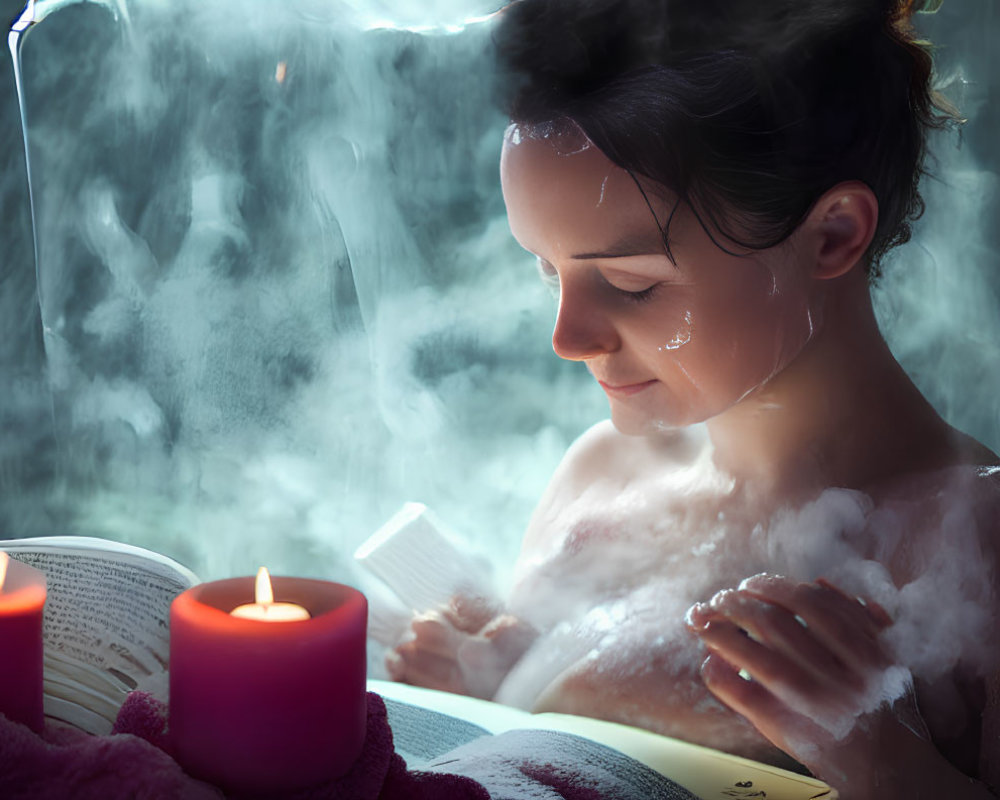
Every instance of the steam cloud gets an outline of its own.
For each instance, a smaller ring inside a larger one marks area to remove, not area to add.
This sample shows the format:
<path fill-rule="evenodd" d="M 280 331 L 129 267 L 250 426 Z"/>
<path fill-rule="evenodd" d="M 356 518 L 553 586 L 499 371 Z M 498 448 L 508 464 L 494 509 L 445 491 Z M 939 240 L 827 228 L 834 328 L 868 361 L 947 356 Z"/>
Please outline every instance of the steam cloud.
<path fill-rule="evenodd" d="M 354 547 L 407 500 L 423 501 L 507 569 L 532 506 L 569 441 L 605 413 L 604 400 L 581 367 L 559 363 L 547 345 L 554 304 L 506 230 L 496 171 L 504 120 L 493 107 L 488 24 L 461 21 L 493 10 L 493 2 L 374 2 L 206 3 L 48 4 L 51 14 L 26 34 L 22 52 L 39 258 L 34 270 L 12 79 L 2 111 L 5 261 L 0 296 L 0 537 L 81 532 L 149 546 L 181 559 L 206 578 L 251 573 L 263 562 L 274 571 L 349 579 Z M 935 138 L 934 177 L 923 184 L 928 209 L 911 242 L 890 258 L 875 300 L 893 350 L 948 420 L 997 449 L 1000 445 L 1000 253 L 996 81 L 988 61 L 1000 24 L 993 0 L 965 1 L 921 22 L 937 43 L 940 78 L 969 121 L 964 131 Z"/>

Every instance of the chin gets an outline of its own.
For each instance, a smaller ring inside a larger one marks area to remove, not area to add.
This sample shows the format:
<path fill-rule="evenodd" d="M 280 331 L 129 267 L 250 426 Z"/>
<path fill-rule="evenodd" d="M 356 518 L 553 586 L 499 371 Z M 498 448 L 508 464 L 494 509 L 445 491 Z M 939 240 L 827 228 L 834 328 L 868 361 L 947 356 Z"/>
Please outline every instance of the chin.
<path fill-rule="evenodd" d="M 682 429 L 697 423 L 702 420 L 672 420 L 663 415 L 654 415 L 635 413 L 631 413 L 612 407 L 611 420 L 616 430 L 623 435 L 632 436 L 645 436 L 660 435 Z"/>

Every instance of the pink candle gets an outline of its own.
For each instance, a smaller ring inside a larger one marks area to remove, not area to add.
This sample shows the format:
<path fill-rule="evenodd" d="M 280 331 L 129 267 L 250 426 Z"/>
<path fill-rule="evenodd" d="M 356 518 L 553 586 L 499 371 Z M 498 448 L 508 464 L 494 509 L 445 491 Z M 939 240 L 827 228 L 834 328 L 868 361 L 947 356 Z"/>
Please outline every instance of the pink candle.
<path fill-rule="evenodd" d="M 0 551 L 0 711 L 10 719 L 27 725 L 39 733 L 43 726 L 43 659 L 42 616 L 47 593 L 44 573 L 19 561 L 10 559 L 6 552 Z"/>
<path fill-rule="evenodd" d="M 319 580 L 274 577 L 274 606 L 286 604 L 303 607 L 310 617 L 255 610 L 253 578 L 237 578 L 198 585 L 178 596 L 172 604 L 170 626 L 170 737 L 177 761 L 191 774 L 233 793 L 273 795 L 327 782 L 346 773 L 360 753 L 366 731 L 366 651 L 367 601 L 361 593 L 347 586 Z M 242 605 L 239 617 L 230 613 Z"/>

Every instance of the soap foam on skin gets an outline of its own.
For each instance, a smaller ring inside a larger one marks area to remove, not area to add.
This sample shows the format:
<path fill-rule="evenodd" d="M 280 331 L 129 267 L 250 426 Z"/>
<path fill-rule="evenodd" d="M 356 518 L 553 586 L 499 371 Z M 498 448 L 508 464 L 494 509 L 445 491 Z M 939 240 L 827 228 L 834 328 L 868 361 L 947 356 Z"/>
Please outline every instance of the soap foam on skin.
<path fill-rule="evenodd" d="M 500 687 L 498 700 L 529 708 L 538 705 L 601 715 L 752 757 L 776 760 L 757 732 L 712 700 L 698 673 L 706 651 L 683 624 L 691 605 L 760 580 L 761 572 L 807 582 L 822 576 L 849 594 L 867 597 L 883 606 L 894 621 L 880 636 L 893 665 L 871 673 L 860 708 L 871 712 L 904 696 L 913 686 L 934 688 L 921 697 L 921 712 L 936 731 L 961 730 L 965 717 L 953 671 L 960 664 L 982 677 L 1000 665 L 994 636 L 998 624 L 993 586 L 995 565 L 979 541 L 990 521 L 990 510 L 1000 507 L 1000 490 L 967 467 L 932 472 L 879 497 L 842 489 L 828 489 L 798 509 L 780 508 L 760 523 L 741 510 L 740 488 L 712 464 L 694 429 L 676 434 L 677 453 L 687 449 L 687 457 L 668 464 L 647 440 L 618 436 L 606 422 L 585 435 L 577 476 L 562 474 L 562 489 L 542 502 L 534 523 L 556 533 L 524 548 L 510 599 L 511 609 L 537 626 L 543 633 Z M 807 706 L 799 709 L 834 741 L 844 740 L 859 722 L 857 710 Z M 569 687 L 568 706 L 560 706 L 560 687 Z M 560 495 L 578 492 L 574 501 Z"/>

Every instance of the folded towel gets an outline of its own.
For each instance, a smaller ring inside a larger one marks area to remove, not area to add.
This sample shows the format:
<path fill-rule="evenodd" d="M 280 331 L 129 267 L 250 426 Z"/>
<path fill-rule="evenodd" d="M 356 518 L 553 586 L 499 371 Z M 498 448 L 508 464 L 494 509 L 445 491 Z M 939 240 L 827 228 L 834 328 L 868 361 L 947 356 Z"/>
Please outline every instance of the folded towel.
<path fill-rule="evenodd" d="M 167 735 L 167 706 L 146 693 L 132 692 L 123 704 L 111 736 L 94 736 L 49 722 L 42 736 L 0 714 L 0 795 L 6 800 L 102 800 L 125 797 L 147 800 L 224 800 L 222 791 L 188 776 L 169 755 Z M 472 779 L 440 772 L 432 773 L 408 772 L 404 760 L 394 752 L 385 706 L 380 696 L 368 694 L 368 730 L 361 755 L 348 774 L 329 783 L 294 793 L 287 793 L 279 800 L 490 800 L 488 793 Z M 251 800 L 232 796 L 228 800 Z"/>
<path fill-rule="evenodd" d="M 394 750 L 392 731 L 389 726 L 385 704 L 379 694 L 369 693 L 367 699 L 368 716 L 366 738 L 360 756 L 347 774 L 326 784 L 286 794 L 280 800 L 490 800 L 488 793 L 472 779 L 442 772 L 426 773 L 408 771 L 405 762 Z M 113 732 L 133 734 L 169 752 L 169 743 L 167 735 L 168 707 L 152 696 L 141 692 L 132 692 L 122 706 Z M 252 800 L 248 797 L 229 795 L 230 800 Z"/>
<path fill-rule="evenodd" d="M 180 800 L 222 800 L 222 793 L 208 785 L 190 778 L 166 753 L 139 737 L 130 735 L 93 736 L 73 728 L 47 723 L 42 736 L 0 714 L 0 795 L 6 800 L 105 800 L 127 797 L 139 800 L 159 800 L 169 798 Z"/>
<path fill-rule="evenodd" d="M 408 771 L 405 761 L 394 750 L 392 731 L 389 726 L 385 704 L 380 695 L 368 693 L 368 728 L 361 755 L 347 774 L 327 784 L 287 795 L 281 800 L 490 800 L 490 794 L 471 778 L 451 774 L 444 771 L 429 773 Z M 241 797 L 230 800 L 253 800 Z"/>

